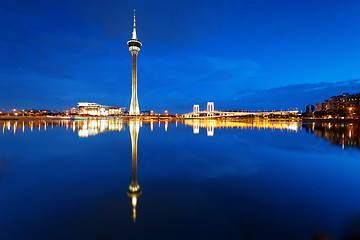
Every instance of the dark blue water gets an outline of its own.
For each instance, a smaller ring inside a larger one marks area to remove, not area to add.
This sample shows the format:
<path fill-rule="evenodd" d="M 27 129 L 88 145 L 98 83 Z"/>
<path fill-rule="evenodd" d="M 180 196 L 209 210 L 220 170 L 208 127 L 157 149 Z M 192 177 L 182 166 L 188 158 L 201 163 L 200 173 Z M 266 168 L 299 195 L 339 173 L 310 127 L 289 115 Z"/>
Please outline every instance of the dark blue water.
<path fill-rule="evenodd" d="M 0 136 L 0 239 L 359 239 L 360 219 L 360 170 L 359 125 L 312 125 L 293 123 L 248 123 L 200 122 L 192 121 L 184 123 L 166 122 L 137 122 L 138 131 L 137 152 L 137 179 L 142 192 L 136 199 L 136 217 L 133 211 L 132 198 L 127 195 L 132 178 L 132 146 L 129 122 L 117 120 L 93 121 L 36 121 L 28 122 L 0 121 L 0 126 L 3 132 Z"/>

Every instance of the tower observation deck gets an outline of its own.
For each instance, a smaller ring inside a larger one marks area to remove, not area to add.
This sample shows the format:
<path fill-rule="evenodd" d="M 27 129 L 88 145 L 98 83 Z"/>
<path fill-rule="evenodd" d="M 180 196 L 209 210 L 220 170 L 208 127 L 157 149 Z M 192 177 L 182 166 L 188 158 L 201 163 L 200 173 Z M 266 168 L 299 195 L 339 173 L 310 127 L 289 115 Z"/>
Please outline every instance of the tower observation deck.
<path fill-rule="evenodd" d="M 137 94 L 137 56 L 139 51 L 142 44 L 137 38 L 136 30 L 135 9 L 134 12 L 134 19 L 132 37 L 127 43 L 129 47 L 129 51 L 131 52 L 132 58 L 132 94 L 130 106 L 129 115 L 135 116 L 140 115 L 140 113 Z"/>

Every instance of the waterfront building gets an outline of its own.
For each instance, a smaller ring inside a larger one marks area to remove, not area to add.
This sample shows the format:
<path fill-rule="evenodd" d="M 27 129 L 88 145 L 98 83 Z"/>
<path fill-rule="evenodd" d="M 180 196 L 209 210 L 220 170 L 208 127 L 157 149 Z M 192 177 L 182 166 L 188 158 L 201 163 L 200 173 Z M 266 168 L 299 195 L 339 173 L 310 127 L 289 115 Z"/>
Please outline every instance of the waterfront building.
<path fill-rule="evenodd" d="M 120 115 L 124 113 L 125 109 L 124 107 L 114 107 L 101 105 L 96 103 L 80 102 L 78 104 L 78 112 L 80 115 L 99 116 L 115 116 Z"/>
<path fill-rule="evenodd" d="M 311 113 L 315 112 L 315 106 L 313 105 L 311 105 Z"/>
<path fill-rule="evenodd" d="M 339 110 L 349 108 L 358 108 L 358 107 L 360 103 L 360 93 L 355 94 L 351 94 L 345 93 L 344 94 L 332 97 L 322 103 L 317 103 L 316 106 L 316 111 L 327 110 Z"/>
<path fill-rule="evenodd" d="M 325 109 L 326 110 L 327 110 L 331 109 L 331 105 L 329 101 L 330 100 L 326 100 L 324 101 Z"/>
<path fill-rule="evenodd" d="M 325 101 L 321 103 L 317 103 L 316 106 L 317 117 L 332 116 L 330 117 L 341 118 L 359 118 L 360 108 L 360 93 L 354 94 L 344 93 L 344 94 L 336 96 L 334 96 Z M 320 111 L 324 111 L 324 113 L 318 112 Z"/>
<path fill-rule="evenodd" d="M 134 17 L 133 28 L 132 37 L 127 43 L 129 47 L 129 51 L 131 52 L 132 58 L 132 94 L 129 112 L 129 115 L 140 115 L 140 111 L 138 102 L 137 91 L 137 59 L 138 53 L 142 44 L 137 38 L 136 30 L 135 9 L 134 11 Z"/>
<path fill-rule="evenodd" d="M 316 103 L 316 111 L 321 111 L 326 110 L 326 103 L 325 102 L 323 103 Z"/>
<path fill-rule="evenodd" d="M 78 109 L 74 107 L 69 110 L 70 114 L 77 114 L 78 113 Z"/>

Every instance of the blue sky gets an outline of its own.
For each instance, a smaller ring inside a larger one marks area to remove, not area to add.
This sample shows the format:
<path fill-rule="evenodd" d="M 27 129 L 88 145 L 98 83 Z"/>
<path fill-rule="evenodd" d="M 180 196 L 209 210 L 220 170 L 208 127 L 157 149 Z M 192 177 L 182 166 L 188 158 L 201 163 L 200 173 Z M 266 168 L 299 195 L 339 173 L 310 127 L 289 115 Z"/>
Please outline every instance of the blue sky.
<path fill-rule="evenodd" d="M 360 92 L 360 1 L 257 0 L 235 1 L 177 1 L 78 1 L 15 1 L 3 1 L 0 5 L 0 24 L 1 28 L 0 47 L 0 108 L 18 108 L 67 109 L 74 106 L 81 100 L 115 106 L 129 106 L 131 95 L 131 56 L 126 43 L 131 38 L 133 9 L 136 9 L 138 38 L 143 44 L 138 59 L 138 89 L 140 109 L 161 112 L 167 109 L 172 113 L 190 112 L 194 103 L 205 109 L 206 101 L 214 101 L 216 109 L 282 109 L 295 108 L 304 109 L 307 104 L 319 102 L 331 96 L 345 92 L 354 93 Z"/>

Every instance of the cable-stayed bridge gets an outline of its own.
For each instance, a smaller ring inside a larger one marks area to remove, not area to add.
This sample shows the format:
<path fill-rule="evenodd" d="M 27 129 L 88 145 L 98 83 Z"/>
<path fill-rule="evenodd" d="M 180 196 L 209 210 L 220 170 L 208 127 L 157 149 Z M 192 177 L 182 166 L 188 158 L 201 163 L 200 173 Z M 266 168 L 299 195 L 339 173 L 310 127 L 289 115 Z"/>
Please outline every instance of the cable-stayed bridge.
<path fill-rule="evenodd" d="M 282 110 L 260 111 L 219 111 L 214 109 L 214 103 L 212 102 L 208 102 L 207 105 L 207 109 L 202 111 L 199 110 L 199 105 L 194 105 L 193 110 L 192 112 L 183 114 L 182 113 L 181 117 L 186 118 L 213 118 L 234 117 L 255 116 L 262 117 L 266 117 L 275 115 L 280 116 L 292 116 L 297 115 L 299 111 L 297 110 L 286 110 L 288 111 Z"/>

